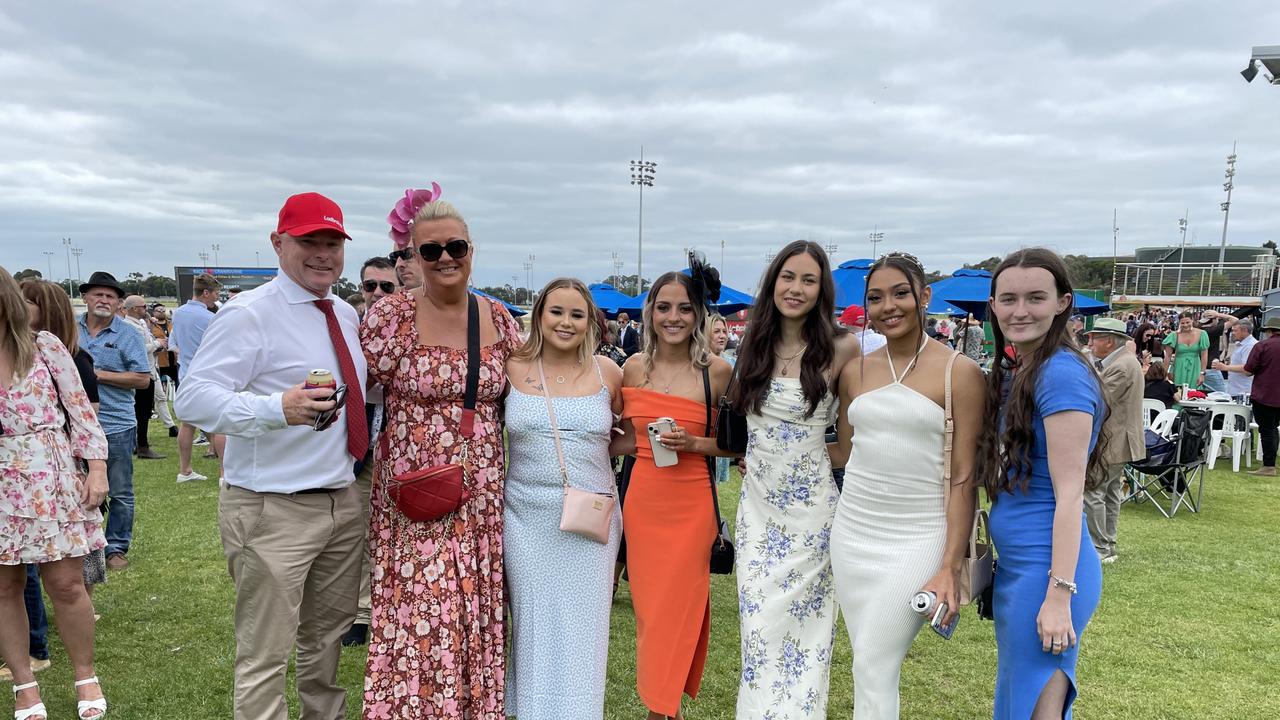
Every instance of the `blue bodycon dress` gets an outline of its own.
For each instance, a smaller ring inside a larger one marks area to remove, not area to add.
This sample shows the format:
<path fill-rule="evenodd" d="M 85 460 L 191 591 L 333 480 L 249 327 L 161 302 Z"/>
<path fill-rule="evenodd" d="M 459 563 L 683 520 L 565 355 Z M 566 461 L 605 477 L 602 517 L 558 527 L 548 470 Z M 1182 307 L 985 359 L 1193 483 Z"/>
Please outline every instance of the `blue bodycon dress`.
<path fill-rule="evenodd" d="M 1025 720 L 1030 717 L 1042 690 L 1055 671 L 1061 669 L 1071 681 L 1063 717 L 1071 719 L 1071 708 L 1076 696 L 1076 666 L 1080 645 L 1056 656 L 1043 650 L 1035 621 L 1045 598 L 1051 561 L 1053 519 L 1056 503 L 1049 471 L 1043 418 L 1062 411 L 1082 411 L 1094 416 L 1089 451 L 1095 446 L 1106 411 L 1098 379 L 1079 356 L 1065 348 L 1050 358 L 1038 377 L 1034 421 L 1035 442 L 1031 452 L 1032 472 L 1027 489 L 997 496 L 990 515 L 990 529 L 999 560 L 993 591 L 998 660 L 993 717 L 997 720 Z M 1102 582 L 1100 562 L 1083 519 L 1075 579 L 1079 592 L 1071 600 L 1072 625 L 1079 639 L 1099 602 Z"/>

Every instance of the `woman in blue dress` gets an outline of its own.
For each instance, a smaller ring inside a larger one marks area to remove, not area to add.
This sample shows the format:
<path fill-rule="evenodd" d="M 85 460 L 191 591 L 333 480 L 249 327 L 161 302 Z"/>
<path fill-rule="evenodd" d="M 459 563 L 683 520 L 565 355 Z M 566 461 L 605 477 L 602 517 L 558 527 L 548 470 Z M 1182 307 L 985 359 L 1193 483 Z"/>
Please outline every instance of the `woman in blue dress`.
<path fill-rule="evenodd" d="M 987 406 L 998 409 L 1000 424 L 985 429 L 979 441 L 979 471 L 992 502 L 990 529 L 999 560 L 994 587 L 993 606 L 998 653 L 994 716 L 997 720 L 1069 718 L 1077 692 L 1078 641 L 1097 606 L 1101 591 L 1101 567 L 1083 521 L 1083 495 L 1089 471 L 1102 454 L 1098 435 L 1107 411 L 1098 377 L 1071 340 L 1068 324 L 1072 306 L 1072 292 L 1063 260 L 1050 250 L 1032 247 L 1010 254 L 993 272 L 990 302 L 996 348 L 1014 346 L 1016 361 L 1001 353 L 989 377 Z"/>

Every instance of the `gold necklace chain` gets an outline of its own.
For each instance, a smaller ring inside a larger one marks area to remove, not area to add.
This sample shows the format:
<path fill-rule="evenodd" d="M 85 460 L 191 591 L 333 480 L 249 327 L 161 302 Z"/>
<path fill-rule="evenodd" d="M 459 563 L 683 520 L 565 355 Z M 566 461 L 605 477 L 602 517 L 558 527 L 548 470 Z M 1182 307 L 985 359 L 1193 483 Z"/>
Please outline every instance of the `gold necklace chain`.
<path fill-rule="evenodd" d="M 779 373 L 783 376 L 788 376 L 791 364 L 795 360 L 803 354 L 807 348 L 807 344 L 805 344 L 795 354 L 788 357 L 783 356 L 775 350 L 775 356 L 784 362 L 783 363 Z"/>

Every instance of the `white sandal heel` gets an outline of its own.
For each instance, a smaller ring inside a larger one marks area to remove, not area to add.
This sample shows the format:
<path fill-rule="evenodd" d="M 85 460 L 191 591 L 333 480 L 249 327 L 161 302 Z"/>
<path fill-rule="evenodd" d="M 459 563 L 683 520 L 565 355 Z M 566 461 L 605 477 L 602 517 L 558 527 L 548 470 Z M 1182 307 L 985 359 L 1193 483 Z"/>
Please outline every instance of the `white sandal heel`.
<path fill-rule="evenodd" d="M 33 720 L 38 717 L 41 720 L 47 720 L 48 714 L 45 706 L 42 701 L 30 707 L 23 709 L 15 709 L 14 714 L 15 720 Z M 21 685 L 16 685 L 12 688 L 15 699 L 15 706 L 18 692 L 28 689 L 37 687 L 38 683 L 35 681 Z"/>
<path fill-rule="evenodd" d="M 107 701 L 104 697 L 93 700 L 82 700 L 77 702 L 77 717 L 81 720 L 98 720 L 107 716 Z M 87 685 L 94 684 L 101 685 L 97 677 L 96 676 L 82 680 L 77 681 L 73 684 L 76 688 Z M 101 711 L 96 715 L 87 715 L 84 713 L 94 710 Z M 19 718 L 15 720 L 23 720 Z"/>

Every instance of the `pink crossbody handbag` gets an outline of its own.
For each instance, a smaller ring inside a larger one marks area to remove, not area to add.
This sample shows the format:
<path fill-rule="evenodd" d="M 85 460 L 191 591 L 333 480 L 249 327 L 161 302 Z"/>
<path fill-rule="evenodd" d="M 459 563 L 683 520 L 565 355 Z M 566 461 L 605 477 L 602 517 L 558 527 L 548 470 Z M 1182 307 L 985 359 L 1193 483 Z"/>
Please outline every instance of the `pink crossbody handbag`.
<path fill-rule="evenodd" d="M 555 411 L 550 395 L 541 358 L 538 362 L 539 376 L 555 443 L 563 490 L 563 499 L 560 526 L 561 531 L 574 533 L 603 544 L 608 544 L 616 499 L 615 494 L 597 493 L 573 487 L 569 482 L 567 467 L 564 459 Z"/>

